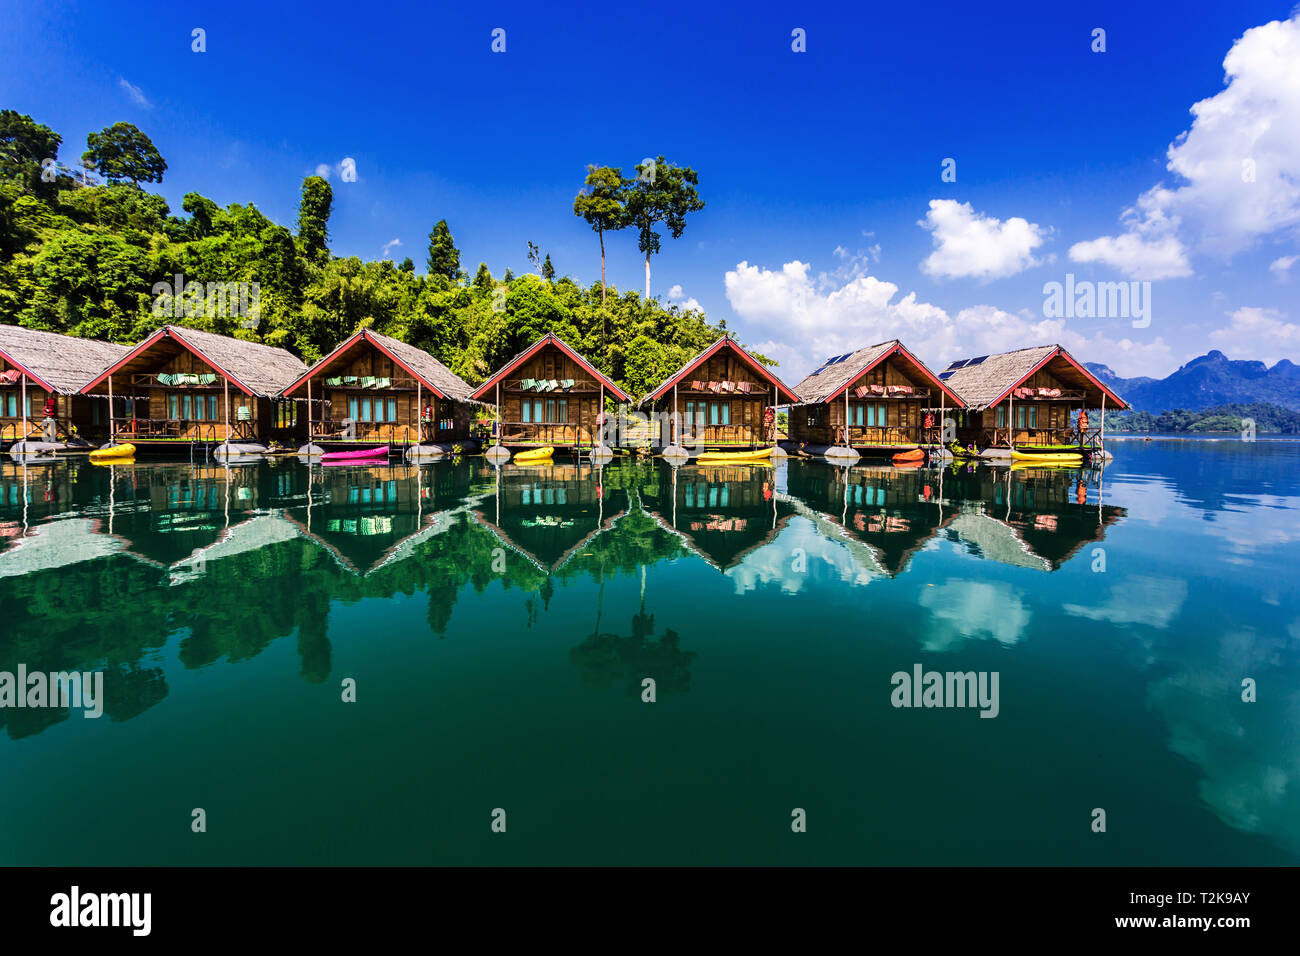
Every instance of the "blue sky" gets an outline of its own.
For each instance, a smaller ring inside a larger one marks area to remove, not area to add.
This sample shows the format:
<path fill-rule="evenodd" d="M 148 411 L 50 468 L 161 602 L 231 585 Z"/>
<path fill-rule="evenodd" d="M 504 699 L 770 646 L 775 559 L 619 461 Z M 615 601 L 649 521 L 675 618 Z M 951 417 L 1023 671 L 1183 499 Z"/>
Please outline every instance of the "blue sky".
<path fill-rule="evenodd" d="M 696 168 L 706 206 L 652 263 L 652 293 L 667 301 L 695 302 L 781 363 L 782 376 L 793 383 L 827 355 L 898 336 L 935 366 L 974 353 L 1059 340 L 1085 361 L 1106 362 L 1123 375 L 1162 374 L 1212 347 L 1238 358 L 1300 359 L 1300 45 L 1300 19 L 1287 3 L 1185 4 L 1174 15 L 1154 4 L 982 5 L 837 8 L 750 3 L 714 7 L 623 4 L 564 12 L 548 5 L 314 4 L 19 4 L 5 0 L 0 45 L 0 105 L 28 113 L 63 134 L 65 162 L 81 154 L 86 133 L 124 119 L 148 132 L 170 165 L 160 190 L 175 211 L 192 189 L 221 202 L 253 202 L 274 220 L 293 225 L 301 179 L 326 163 L 336 192 L 330 244 L 339 255 L 412 257 L 422 271 L 431 223 L 446 217 L 468 266 L 525 272 L 528 240 L 549 252 L 558 270 L 586 283 L 599 279 L 598 240 L 570 210 L 588 162 L 631 166 L 654 154 Z M 1075 282 L 1150 281 L 1150 323 L 1140 328 L 1129 316 L 1053 319 L 1044 315 L 1044 284 Z M 643 268 L 632 232 L 607 237 L 609 279 L 619 287 L 641 289 Z M 338 163 L 354 158 L 358 180 L 341 182 Z M 206 30 L 207 52 L 190 50 L 194 27 Z M 490 51 L 496 27 L 506 29 L 506 53 Z M 791 50 L 793 29 L 806 30 L 806 53 Z M 945 158 L 956 160 L 956 182 L 940 179 Z M 1092 52 L 1094 28 L 1105 29 L 1106 52 Z"/>

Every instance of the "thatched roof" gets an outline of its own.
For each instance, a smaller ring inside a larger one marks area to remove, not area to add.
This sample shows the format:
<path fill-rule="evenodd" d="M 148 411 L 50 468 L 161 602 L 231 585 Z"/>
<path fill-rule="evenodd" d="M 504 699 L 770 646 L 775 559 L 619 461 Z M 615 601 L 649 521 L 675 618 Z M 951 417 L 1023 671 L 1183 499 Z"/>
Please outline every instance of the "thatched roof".
<path fill-rule="evenodd" d="M 1101 382 L 1059 345 L 1047 345 L 954 361 L 938 377 L 962 395 L 970 409 L 982 409 L 999 404 L 1012 389 L 1016 388 L 1040 368 L 1044 368 L 1069 387 L 1085 391 L 1089 407 L 1098 407 L 1104 394 L 1115 409 L 1120 410 L 1128 407 L 1126 402 Z"/>
<path fill-rule="evenodd" d="M 470 401 L 472 388 L 432 355 L 416 347 L 368 329 L 362 329 L 351 336 L 283 389 L 286 396 L 298 390 L 306 381 L 349 359 L 348 354 L 357 344 L 364 341 L 381 350 L 427 387 L 443 398 L 464 402 Z"/>
<path fill-rule="evenodd" d="M 861 348 L 851 353 L 831 357 L 794 388 L 802 404 L 817 404 L 830 401 L 855 380 L 892 355 L 897 354 L 911 368 L 913 377 L 924 381 L 931 387 L 942 389 L 956 404 L 965 405 L 964 399 L 903 346 L 899 340 L 895 339 L 886 342 Z"/>
<path fill-rule="evenodd" d="M 0 356 L 10 363 L 23 368 L 43 387 L 65 395 L 76 394 L 93 378 L 109 365 L 121 359 L 130 349 L 126 346 L 8 325 L 0 325 Z"/>
<path fill-rule="evenodd" d="M 105 393 L 108 375 L 147 374 L 165 364 L 183 350 L 191 352 L 250 396 L 273 397 L 306 371 L 306 365 L 283 349 L 184 327 L 168 325 L 159 329 L 135 347 L 115 364 L 105 369 L 82 390 Z"/>
<path fill-rule="evenodd" d="M 678 384 L 692 371 L 722 349 L 727 348 L 731 349 L 763 379 L 774 387 L 774 405 L 796 404 L 800 397 L 791 390 L 771 371 L 751 355 L 727 334 L 710 346 L 689 360 L 676 372 L 668 377 L 657 387 L 641 399 L 637 407 L 643 407 L 656 401 L 670 391 L 674 385 Z"/>
<path fill-rule="evenodd" d="M 493 402 L 492 393 L 496 384 L 549 344 L 559 349 L 587 371 L 596 382 L 600 383 L 616 398 L 625 402 L 630 402 L 632 398 L 611 379 L 602 373 L 580 354 L 556 334 L 548 332 L 527 348 L 516 355 L 495 372 L 492 376 L 474 391 L 473 397 L 488 402 Z"/>

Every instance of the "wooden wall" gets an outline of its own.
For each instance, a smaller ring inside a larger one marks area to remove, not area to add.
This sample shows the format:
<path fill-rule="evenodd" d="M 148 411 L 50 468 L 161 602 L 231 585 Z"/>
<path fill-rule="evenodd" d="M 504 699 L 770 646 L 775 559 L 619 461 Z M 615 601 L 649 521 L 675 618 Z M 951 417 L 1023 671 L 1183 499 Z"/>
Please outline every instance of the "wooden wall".
<path fill-rule="evenodd" d="M 599 438 L 599 427 L 596 422 L 601 410 L 601 385 L 591 374 L 556 346 L 547 344 L 525 364 L 502 379 L 500 393 L 503 423 L 501 437 L 502 444 L 569 444 L 594 445 Z M 545 418 L 546 402 L 556 401 L 556 418 L 559 414 L 559 400 L 565 401 L 565 419 L 564 423 L 524 422 L 524 401 L 541 402 Z M 523 390 L 519 383 L 528 378 L 562 381 L 573 378 L 575 385 L 570 389 L 541 392 Z M 497 398 L 494 394 L 486 397 L 492 402 Z"/>
<path fill-rule="evenodd" d="M 723 348 L 685 376 L 676 389 L 676 403 L 671 389 L 655 405 L 655 412 L 666 412 L 678 416 L 681 423 L 681 433 L 674 441 L 689 443 L 692 433 L 692 421 L 697 438 L 696 446 L 736 447 L 771 444 L 772 430 L 763 426 L 764 411 L 776 401 L 775 388 L 729 348 Z M 706 387 L 709 381 L 720 382 L 750 383 L 751 391 L 713 392 Z M 715 403 L 728 408 L 729 424 L 711 424 L 713 418 L 712 407 Z M 697 424 L 702 411 L 705 423 L 702 429 Z M 692 388 L 692 381 L 699 381 L 704 387 L 697 389 Z M 671 436 L 665 436 L 663 440 L 667 444 Z"/>
<path fill-rule="evenodd" d="M 892 356 L 849 383 L 849 402 L 851 414 L 856 415 L 856 407 L 867 404 L 878 405 L 883 404 L 886 408 L 885 428 L 853 426 L 851 440 L 854 445 L 868 446 L 875 442 L 908 441 L 917 443 L 921 440 L 926 406 L 939 404 L 938 389 L 931 386 L 929 382 L 913 374 L 906 364 Z M 844 442 L 845 402 L 841 393 L 832 401 L 810 405 L 791 407 L 790 412 L 789 436 L 791 440 L 813 444 L 838 445 Z M 872 385 L 909 385 L 917 389 L 929 389 L 931 397 L 872 395 L 860 399 L 851 393 L 859 386 Z"/>

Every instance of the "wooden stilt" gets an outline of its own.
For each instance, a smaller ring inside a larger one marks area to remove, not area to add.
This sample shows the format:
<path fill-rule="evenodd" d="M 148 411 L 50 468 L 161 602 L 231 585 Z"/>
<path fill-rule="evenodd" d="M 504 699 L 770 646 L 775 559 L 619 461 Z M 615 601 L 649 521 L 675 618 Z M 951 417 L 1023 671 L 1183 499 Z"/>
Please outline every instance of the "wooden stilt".
<path fill-rule="evenodd" d="M 108 378 L 109 429 L 109 445 L 114 444 L 116 439 L 115 434 L 115 420 L 113 390 L 113 380 L 111 374 Z"/>

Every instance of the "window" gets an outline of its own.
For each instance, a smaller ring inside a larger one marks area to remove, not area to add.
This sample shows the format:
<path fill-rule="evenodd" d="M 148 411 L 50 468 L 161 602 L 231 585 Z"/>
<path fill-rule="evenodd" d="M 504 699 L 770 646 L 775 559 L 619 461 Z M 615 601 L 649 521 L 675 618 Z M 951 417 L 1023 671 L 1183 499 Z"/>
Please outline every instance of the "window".
<path fill-rule="evenodd" d="M 850 425 L 856 427 L 863 427 L 866 422 L 866 405 L 863 403 L 852 403 L 849 408 Z"/>
<path fill-rule="evenodd" d="M 360 421 L 373 421 L 372 414 L 372 399 L 368 396 L 362 398 L 360 402 Z"/>
<path fill-rule="evenodd" d="M 208 420 L 214 421 L 218 420 L 218 406 L 219 400 L 217 395 L 213 394 L 208 396 Z"/>
<path fill-rule="evenodd" d="M 176 394 L 172 393 L 167 395 L 168 401 L 168 418 L 172 420 L 176 420 L 180 418 L 180 396 Z"/>
<path fill-rule="evenodd" d="M 882 404 L 868 404 L 865 406 L 866 416 L 865 424 L 869 427 L 884 427 L 886 423 L 886 405 Z"/>
<path fill-rule="evenodd" d="M 1022 405 L 1016 407 L 1016 427 L 1033 429 L 1037 427 L 1037 406 L 1033 405 L 1026 406 Z"/>
<path fill-rule="evenodd" d="M 730 403 L 726 402 L 711 402 L 707 404 L 709 417 L 707 422 L 711 425 L 727 425 L 731 424 L 730 408 Z"/>
<path fill-rule="evenodd" d="M 348 396 L 348 417 L 354 421 L 359 420 L 359 400 L 357 396 Z"/>
<path fill-rule="evenodd" d="M 4 401 L 4 416 L 13 418 L 18 416 L 18 396 L 12 392 L 6 392 L 3 397 Z"/>
<path fill-rule="evenodd" d="M 1006 405 L 998 405 L 996 412 L 996 427 L 1005 427 L 1006 423 Z"/>
<path fill-rule="evenodd" d="M 396 398 L 389 398 L 386 400 L 387 404 L 387 420 L 391 423 L 395 423 L 397 420 L 397 402 Z"/>

